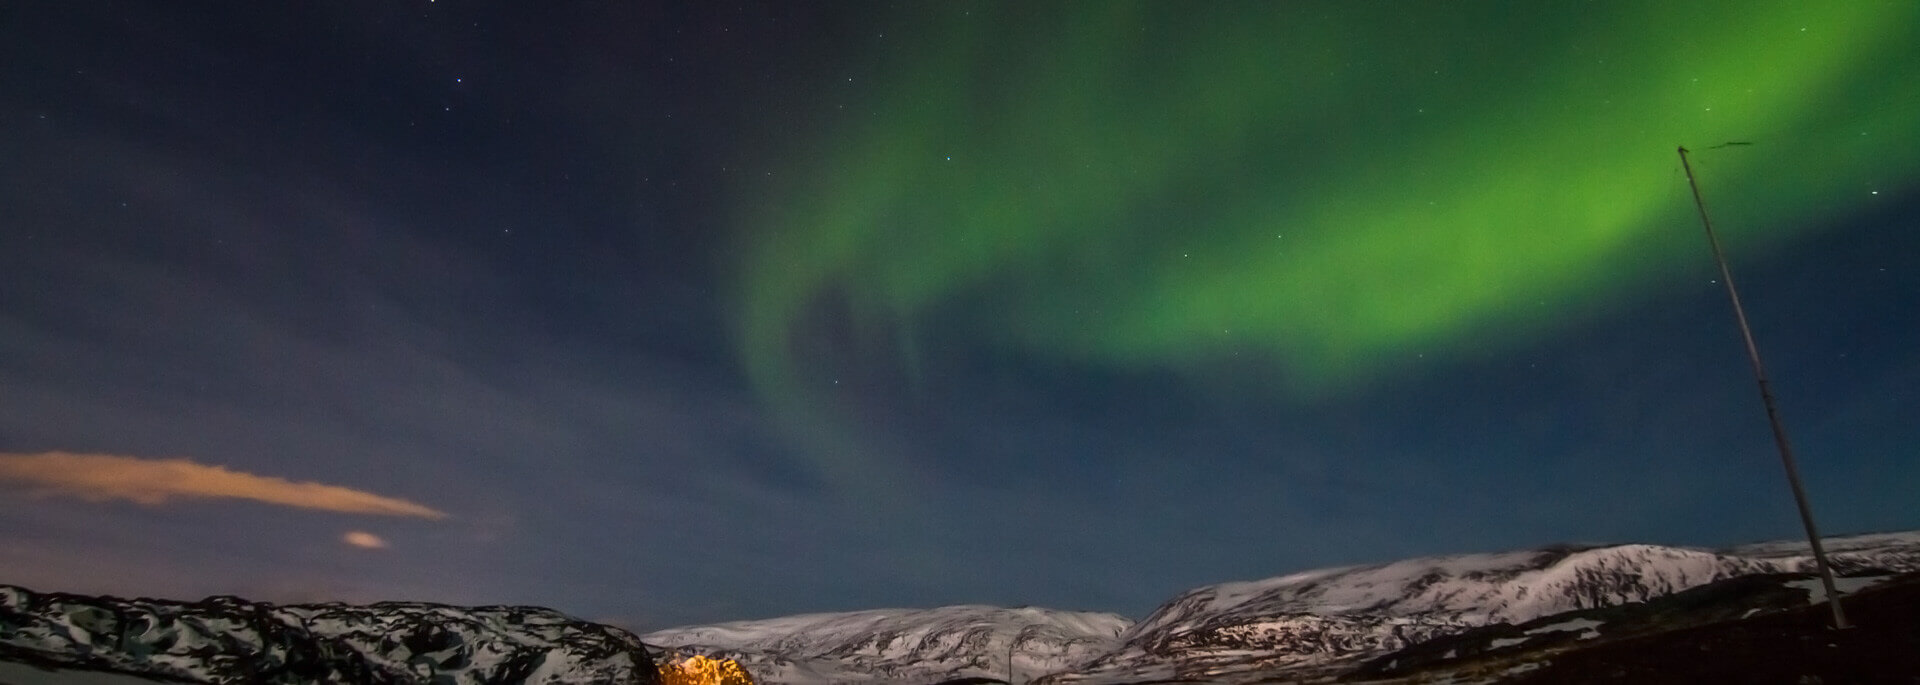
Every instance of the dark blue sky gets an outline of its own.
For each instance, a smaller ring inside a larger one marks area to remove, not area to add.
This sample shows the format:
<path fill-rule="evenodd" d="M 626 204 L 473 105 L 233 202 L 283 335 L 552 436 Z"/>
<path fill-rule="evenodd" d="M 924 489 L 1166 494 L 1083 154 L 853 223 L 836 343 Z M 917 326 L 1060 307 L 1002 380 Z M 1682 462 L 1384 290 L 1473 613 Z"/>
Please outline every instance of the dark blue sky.
<path fill-rule="evenodd" d="M 868 100 L 891 13 L 876 7 L 633 3 L 502 6 L 449 1 L 393 3 L 37 3 L 0 8 L 0 455 L 16 458 L 53 452 L 189 461 L 257 476 L 329 484 L 430 507 L 445 518 L 278 505 L 228 493 L 138 498 L 16 474 L 0 481 L 0 581 L 51 590 L 192 598 L 223 593 L 268 600 L 383 599 L 536 604 L 641 628 L 820 611 L 978 603 L 1115 611 L 1138 617 L 1181 589 L 1323 566 L 1574 540 L 1714 545 L 1800 534 L 1735 329 L 1696 223 L 1671 225 L 1676 267 L 1609 298 L 1577 299 L 1522 341 L 1500 336 L 1413 357 L 1340 392 L 1302 398 L 1231 358 L 1195 367 L 1116 366 L 1007 346 L 961 319 L 931 322 L 943 341 L 914 375 L 843 335 L 796 342 L 803 362 L 854 374 L 819 409 L 866 454 L 871 483 L 820 473 L 822 441 L 798 434 L 743 370 L 734 295 L 746 179 L 789 169 L 837 103 Z M 1896 167 L 1871 198 L 1737 253 L 1735 266 L 1823 527 L 1833 534 L 1920 527 L 1920 322 L 1920 174 Z M 377 535 L 384 549 L 344 544 L 348 530 Z M 1900 79 L 1920 72 L 1913 61 L 1887 66 Z"/>

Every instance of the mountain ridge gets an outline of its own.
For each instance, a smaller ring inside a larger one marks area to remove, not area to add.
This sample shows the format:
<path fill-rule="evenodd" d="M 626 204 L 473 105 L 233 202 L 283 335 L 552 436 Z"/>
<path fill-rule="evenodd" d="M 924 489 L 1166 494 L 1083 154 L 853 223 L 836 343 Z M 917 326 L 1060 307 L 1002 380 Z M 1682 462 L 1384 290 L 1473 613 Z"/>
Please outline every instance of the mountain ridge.
<path fill-rule="evenodd" d="M 1563 544 L 1503 552 L 1452 554 L 1302 571 L 1264 579 L 1213 584 L 1182 592 L 1121 632 L 1106 652 L 1034 680 L 1047 684 L 1124 682 L 1148 678 L 1231 678 L 1239 674 L 1286 672 L 1305 676 L 1331 674 L 1410 645 L 1496 623 L 1519 623 L 1573 610 L 1640 602 L 1733 577 L 1766 573 L 1811 572 L 1815 566 L 1805 541 L 1782 540 L 1715 548 L 1643 544 Z M 1006 654 L 983 648 L 960 667 L 944 671 L 911 668 L 908 652 L 864 654 L 861 669 L 842 669 L 832 662 L 836 637 L 795 631 L 776 638 L 782 618 L 713 624 L 762 630 L 746 639 L 720 639 L 696 625 L 649 632 L 647 641 L 709 651 L 762 667 L 776 683 L 848 682 L 917 675 L 902 682 L 925 682 L 964 677 L 1006 678 Z M 1838 573 L 1920 571 L 1920 530 L 1842 536 L 1822 540 Z M 1016 676 L 1031 673 L 1015 662 Z"/>
<path fill-rule="evenodd" d="M 648 643 L 739 660 L 769 682 L 820 680 L 836 682 L 881 678 L 891 682 L 937 682 L 962 677 L 1007 676 L 1007 659 L 1012 658 L 1014 674 L 1040 675 L 1076 665 L 1111 648 L 1113 640 L 1133 621 L 1112 613 L 1063 611 L 1034 607 L 1004 608 L 981 605 L 960 605 L 927 609 L 890 609 L 821 613 L 670 629 L 641 636 Z"/>
<path fill-rule="evenodd" d="M 38 593 L 0 584 L 0 662 L 139 675 L 151 682 L 553 683 L 653 683 L 658 661 L 692 653 L 734 659 L 766 685 L 875 682 L 926 684 L 967 680 L 1099 685 L 1175 679 L 1228 683 L 1341 676 L 1419 644 L 1500 625 L 1532 625 L 1552 616 L 1641 603 L 1742 577 L 1807 573 L 1815 569 L 1805 542 L 1773 541 L 1715 549 L 1642 544 L 1562 545 L 1502 552 L 1444 555 L 1324 569 L 1197 587 L 1177 595 L 1137 623 L 1117 614 L 977 605 L 823 613 L 665 629 L 642 636 L 536 607 L 460 607 L 412 602 L 282 605 L 219 596 L 193 602 Z M 1827 538 L 1828 553 L 1840 575 L 1885 575 L 1920 571 L 1920 530 Z M 1812 581 L 1788 583 L 1815 601 Z"/>

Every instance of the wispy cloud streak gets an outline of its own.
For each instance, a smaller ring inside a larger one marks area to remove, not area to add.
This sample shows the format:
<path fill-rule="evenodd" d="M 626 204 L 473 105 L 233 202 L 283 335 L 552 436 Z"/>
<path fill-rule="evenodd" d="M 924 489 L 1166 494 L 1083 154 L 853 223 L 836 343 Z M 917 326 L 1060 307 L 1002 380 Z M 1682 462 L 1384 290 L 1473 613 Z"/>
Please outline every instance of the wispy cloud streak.
<path fill-rule="evenodd" d="M 444 519 L 448 514 L 417 503 L 341 486 L 312 482 L 299 482 L 229 470 L 221 466 L 201 464 L 187 459 L 146 459 L 115 455 L 48 452 L 33 454 L 0 453 L 0 480 L 26 483 L 37 492 L 69 495 L 91 500 L 123 499 L 154 506 L 175 498 L 221 498 L 242 499 L 290 507 L 348 513 Z"/>

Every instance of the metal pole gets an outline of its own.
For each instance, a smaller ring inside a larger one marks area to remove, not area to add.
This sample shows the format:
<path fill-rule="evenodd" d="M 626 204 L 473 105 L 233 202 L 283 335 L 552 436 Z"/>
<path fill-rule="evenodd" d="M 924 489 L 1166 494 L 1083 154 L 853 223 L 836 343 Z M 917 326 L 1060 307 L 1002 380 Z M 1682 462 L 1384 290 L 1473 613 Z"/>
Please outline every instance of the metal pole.
<path fill-rule="evenodd" d="M 1775 442 L 1831 608 L 1834 627 L 1841 630 L 1850 627 L 1842 608 L 1831 568 L 1824 550 L 1785 430 L 1758 351 L 1726 260 L 1713 229 L 1687 156 L 1688 150 L 1682 145 L 1677 150 L 1685 170 L 1700 217 L 1732 305 L 1771 426 Z"/>
<path fill-rule="evenodd" d="M 1008 677 L 1007 681 L 1009 685 L 1014 685 L 1014 670 L 1013 657 L 1018 637 L 1018 630 L 1010 639 L 1007 660 L 1008 666 Z"/>

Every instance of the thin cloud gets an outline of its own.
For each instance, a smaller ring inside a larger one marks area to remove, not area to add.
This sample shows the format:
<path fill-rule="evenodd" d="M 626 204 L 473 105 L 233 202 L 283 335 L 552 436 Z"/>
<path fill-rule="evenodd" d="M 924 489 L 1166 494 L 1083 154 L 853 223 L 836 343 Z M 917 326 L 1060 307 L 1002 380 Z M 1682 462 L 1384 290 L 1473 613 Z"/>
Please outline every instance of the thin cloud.
<path fill-rule="evenodd" d="M 367 549 L 382 549 L 388 547 L 388 543 L 383 538 L 368 532 L 355 530 L 347 532 L 342 539 L 344 543 L 356 547 Z"/>
<path fill-rule="evenodd" d="M 28 483 L 39 492 L 70 495 L 90 500 L 123 499 L 154 506 L 175 498 L 224 498 L 243 499 L 284 506 L 347 513 L 417 517 L 437 520 L 447 518 L 445 513 L 417 503 L 340 486 L 255 475 L 182 459 L 146 459 L 114 455 L 49 452 L 34 454 L 0 453 L 0 479 Z"/>

